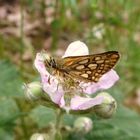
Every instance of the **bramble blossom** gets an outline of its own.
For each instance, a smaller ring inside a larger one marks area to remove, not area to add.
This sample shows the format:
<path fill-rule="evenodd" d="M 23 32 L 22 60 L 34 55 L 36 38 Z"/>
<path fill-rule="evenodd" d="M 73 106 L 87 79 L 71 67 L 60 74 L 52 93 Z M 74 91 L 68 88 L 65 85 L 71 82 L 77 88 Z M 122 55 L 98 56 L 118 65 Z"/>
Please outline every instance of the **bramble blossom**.
<path fill-rule="evenodd" d="M 37 53 L 35 61 L 35 63 L 34 63 L 36 68 L 40 74 L 41 78 L 42 87 L 46 95 L 47 94 L 48 94 L 50 98 L 54 103 L 58 105 L 62 108 L 64 109 L 68 108 L 71 110 L 85 110 L 97 105 L 101 104 L 104 101 L 104 97 L 102 96 L 97 96 L 93 98 L 89 96 L 100 90 L 108 89 L 108 88 L 112 87 L 119 78 L 119 77 L 116 72 L 112 69 L 101 77 L 97 83 L 91 82 L 86 83 L 84 82 L 80 82 L 79 85 L 82 89 L 83 93 L 85 96 L 80 96 L 80 94 L 72 94 L 74 95 L 70 97 L 69 106 L 67 104 L 65 98 L 65 94 L 67 94 L 64 89 L 62 85 L 60 84 L 56 76 L 50 74 L 47 70 L 44 63 L 44 59 L 41 53 Z M 62 57 L 62 58 L 70 56 L 74 56 L 87 55 L 89 54 L 88 48 L 83 42 L 79 41 L 75 41 L 70 44 Z"/>

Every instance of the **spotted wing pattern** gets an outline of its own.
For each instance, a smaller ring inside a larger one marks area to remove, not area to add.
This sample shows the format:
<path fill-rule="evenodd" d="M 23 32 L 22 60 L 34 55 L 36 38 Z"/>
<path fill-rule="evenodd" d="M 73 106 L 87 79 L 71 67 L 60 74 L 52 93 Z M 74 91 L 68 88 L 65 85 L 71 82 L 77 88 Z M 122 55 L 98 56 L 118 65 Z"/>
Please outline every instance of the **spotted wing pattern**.
<path fill-rule="evenodd" d="M 62 65 L 63 70 L 67 72 L 71 77 L 78 79 L 85 82 L 98 82 L 99 80 L 102 76 L 113 68 L 117 62 L 119 58 L 120 57 L 118 52 L 116 51 L 110 51 L 108 52 L 97 54 L 81 56 L 75 56 L 67 57 L 63 59 L 63 67 Z"/>

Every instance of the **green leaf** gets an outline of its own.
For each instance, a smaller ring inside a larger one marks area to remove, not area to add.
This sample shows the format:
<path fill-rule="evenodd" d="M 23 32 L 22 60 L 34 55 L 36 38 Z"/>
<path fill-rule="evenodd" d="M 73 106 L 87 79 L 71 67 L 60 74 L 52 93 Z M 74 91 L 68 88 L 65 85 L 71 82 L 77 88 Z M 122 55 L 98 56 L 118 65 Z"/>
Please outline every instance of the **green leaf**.
<path fill-rule="evenodd" d="M 3 98 L 0 99 L 0 109 L 1 107 L 2 111 L 0 111 L 0 127 L 4 127 L 9 128 L 14 126 L 14 120 L 15 120 L 21 115 L 19 111 L 15 102 L 14 101 L 14 100 L 3 97 Z"/>
<path fill-rule="evenodd" d="M 0 140 L 14 140 L 14 136 L 11 132 L 10 134 L 9 131 L 4 130 L 0 128 Z"/>
<path fill-rule="evenodd" d="M 14 97 L 18 97 L 25 94 L 22 93 L 22 86 L 23 84 L 19 74 L 15 67 L 10 62 L 6 61 L 0 61 L 0 70 L 1 68 L 0 73 L 0 96 Z"/>
<path fill-rule="evenodd" d="M 21 116 L 25 115 L 25 113 L 19 112 L 19 110 L 16 104 L 13 99 L 10 99 L 6 97 L 2 97 L 1 99 L 0 97 L 0 110 L 1 108 L 0 115 L 0 140 L 14 140 L 14 129 L 16 124 L 16 120 Z"/>
<path fill-rule="evenodd" d="M 112 119 L 105 119 L 99 118 L 90 114 L 92 116 L 88 116 L 92 118 L 93 122 L 93 128 L 91 132 L 90 132 L 81 139 L 86 140 L 122 140 L 139 140 L 140 128 L 140 123 L 137 123 L 140 121 L 140 117 L 139 116 L 136 112 L 132 111 L 121 105 L 118 107 L 118 111 L 117 111 L 115 116 L 112 117 Z M 81 135 L 80 136 L 77 134 L 73 132 L 72 133 L 68 138 L 68 140 L 73 140 L 78 139 Z M 67 116 L 65 116 L 65 120 L 69 121 L 69 117 Z"/>
<path fill-rule="evenodd" d="M 42 106 L 38 106 L 37 108 L 33 109 L 31 113 L 30 114 L 30 115 L 34 121 L 38 124 L 39 128 L 41 128 L 46 127 L 49 123 L 54 121 L 55 119 L 55 115 L 53 110 L 49 108 Z"/>
<path fill-rule="evenodd" d="M 108 139 L 115 140 L 126 140 L 124 139 L 131 140 L 139 140 L 140 128 L 140 123 L 138 123 L 140 119 L 138 114 L 122 106 L 117 107 L 119 108 L 115 116 L 111 119 L 105 120 L 99 119 L 95 120 L 95 118 L 93 118 L 94 126 L 93 131 L 89 134 L 91 135 L 87 135 L 87 137 L 89 140 L 93 138 L 95 138 L 97 140 L 104 140 Z"/>

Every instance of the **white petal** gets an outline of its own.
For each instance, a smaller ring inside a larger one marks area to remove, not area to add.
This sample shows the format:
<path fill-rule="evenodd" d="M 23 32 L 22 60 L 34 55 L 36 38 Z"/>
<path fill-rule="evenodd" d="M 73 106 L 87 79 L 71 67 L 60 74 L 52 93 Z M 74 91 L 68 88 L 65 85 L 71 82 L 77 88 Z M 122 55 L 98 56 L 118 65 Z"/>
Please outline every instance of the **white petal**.
<path fill-rule="evenodd" d="M 62 58 L 70 56 L 75 56 L 88 55 L 89 53 L 88 48 L 85 43 L 84 43 L 80 41 L 75 41 L 70 44 L 65 52 L 65 53 Z"/>
<path fill-rule="evenodd" d="M 100 96 L 97 97 L 97 96 L 94 98 L 89 98 L 77 96 L 75 96 L 75 97 L 71 99 L 71 109 L 74 110 L 85 110 L 90 108 L 96 105 L 98 105 L 102 103 L 104 98 L 102 96 L 98 97 Z"/>

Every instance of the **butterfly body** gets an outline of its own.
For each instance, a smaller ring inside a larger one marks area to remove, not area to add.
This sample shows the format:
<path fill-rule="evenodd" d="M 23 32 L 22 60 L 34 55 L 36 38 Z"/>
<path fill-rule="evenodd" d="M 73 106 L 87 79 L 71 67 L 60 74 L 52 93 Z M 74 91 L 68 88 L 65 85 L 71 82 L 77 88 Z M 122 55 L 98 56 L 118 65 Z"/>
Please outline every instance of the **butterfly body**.
<path fill-rule="evenodd" d="M 46 67 L 50 68 L 53 70 L 53 74 L 61 77 L 67 79 L 74 79 L 85 82 L 98 82 L 99 80 L 102 76 L 113 68 L 119 59 L 120 57 L 119 53 L 116 51 L 111 51 L 107 52 L 98 54 L 87 55 L 79 56 L 72 56 L 63 58 L 59 60 L 57 58 L 56 60 L 51 57 L 47 57 L 49 58 L 45 60 L 45 63 Z"/>

